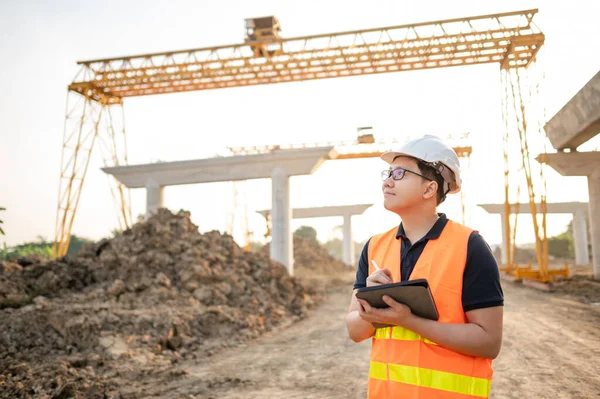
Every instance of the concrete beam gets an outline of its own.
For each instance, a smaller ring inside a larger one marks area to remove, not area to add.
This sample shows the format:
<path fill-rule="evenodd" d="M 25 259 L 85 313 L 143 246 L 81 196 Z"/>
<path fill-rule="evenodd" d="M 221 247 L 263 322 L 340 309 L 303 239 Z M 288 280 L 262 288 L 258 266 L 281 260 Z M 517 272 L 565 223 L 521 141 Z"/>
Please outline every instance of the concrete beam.
<path fill-rule="evenodd" d="M 312 174 L 325 160 L 336 158 L 337 154 L 331 146 L 305 149 L 277 150 L 265 154 L 245 155 L 184 161 L 166 162 L 148 164 L 101 168 L 105 173 L 113 175 L 118 181 L 130 188 L 144 188 L 150 179 L 160 186 L 191 184 L 214 182 L 244 180 L 263 178 L 270 178 L 273 170 L 276 166 L 282 168 L 288 176 Z"/>
<path fill-rule="evenodd" d="M 548 121 L 544 128 L 550 141 L 554 148 L 560 150 L 569 148 L 573 150 L 599 133 L 600 133 L 600 71 L 569 101 L 569 102 Z"/>
<path fill-rule="evenodd" d="M 572 226 L 575 251 L 575 264 L 580 265 L 585 265 L 589 264 L 588 237 L 586 214 L 582 211 L 574 212 Z"/>
<path fill-rule="evenodd" d="M 567 202 L 563 203 L 546 203 L 547 213 L 554 214 L 573 214 L 573 232 L 575 251 L 575 263 L 579 265 L 585 265 L 589 264 L 587 229 L 587 224 L 586 219 L 589 207 L 588 203 L 578 202 Z M 501 256 L 501 260 L 503 264 L 507 264 L 508 260 L 506 244 L 506 223 L 504 215 L 505 211 L 505 204 L 479 204 L 479 206 L 491 214 L 499 214 L 501 218 L 502 235 Z M 513 204 L 511 208 L 511 213 L 519 213 L 526 214 L 531 213 L 530 208 L 528 203 L 520 203 L 516 210 Z M 541 212 L 541 204 L 536 203 L 536 212 Z"/>
<path fill-rule="evenodd" d="M 597 222 L 600 220 L 600 173 L 596 173 L 593 175 L 588 177 L 589 207 L 589 214 L 591 222 L 590 227 L 592 254 L 592 258 L 594 279 L 600 280 L 600 223 Z"/>
<path fill-rule="evenodd" d="M 304 208 L 292 208 L 292 219 L 311 218 L 315 218 L 330 217 L 343 216 L 348 214 L 353 215 L 358 215 L 364 213 L 365 210 L 372 206 L 372 204 L 359 204 L 355 205 L 329 206 L 322 207 Z M 256 211 L 267 218 L 271 211 L 269 210 Z"/>
<path fill-rule="evenodd" d="M 593 151 L 589 152 L 565 152 L 541 154 L 536 158 L 538 162 L 547 164 L 553 168 L 559 173 L 564 176 L 588 176 L 592 174 L 597 170 L 600 170 L 600 151 Z"/>
<path fill-rule="evenodd" d="M 588 209 L 590 224 L 590 230 L 592 249 L 592 259 L 594 279 L 600 280 L 600 223 L 597 222 L 600 220 L 600 152 L 595 151 L 593 152 L 577 152 L 550 154 L 542 154 L 536 159 L 540 162 L 545 163 L 552 167 L 563 176 L 587 176 L 588 186 L 589 205 Z"/>
<path fill-rule="evenodd" d="M 343 231 L 343 262 L 350 266 L 354 264 L 355 260 L 354 247 L 352 237 L 351 216 L 361 214 L 373 204 L 360 204 L 358 205 L 334 206 L 307 208 L 296 208 L 292 209 L 292 218 L 296 219 L 301 218 L 309 218 L 332 217 L 341 216 L 344 218 Z M 268 210 L 256 211 L 261 214 L 268 220 L 271 211 Z M 272 218 L 273 229 L 272 230 L 274 235 L 275 222 Z"/>
<path fill-rule="evenodd" d="M 547 213 L 562 214 L 570 214 L 580 212 L 587 214 L 588 207 L 588 203 L 584 202 L 564 202 L 562 203 L 547 203 L 546 205 Z M 479 204 L 477 205 L 492 214 L 503 214 L 505 209 L 505 204 Z M 522 213 L 526 214 L 530 213 L 530 208 L 529 203 L 520 203 L 516 210 L 513 204 L 511 208 L 511 213 Z M 536 211 L 541 213 L 541 204 L 537 203 L 536 206 Z"/>
<path fill-rule="evenodd" d="M 147 216 L 164 205 L 164 186 L 227 181 L 246 180 L 261 178 L 272 178 L 273 233 L 272 233 L 271 258 L 280 262 L 286 266 L 290 275 L 293 275 L 293 243 L 290 228 L 291 213 L 289 195 L 289 177 L 293 175 L 303 175 L 312 174 L 324 161 L 338 157 L 332 146 L 324 147 L 281 150 L 275 150 L 269 153 L 172 162 L 165 162 L 149 164 L 101 168 L 105 173 L 113 175 L 119 182 L 130 188 L 147 188 Z"/>
<path fill-rule="evenodd" d="M 293 241 L 290 226 L 291 214 L 289 194 L 290 190 L 289 184 L 290 178 L 282 168 L 278 167 L 272 171 L 272 213 L 271 217 L 272 223 L 272 240 L 270 248 L 270 258 L 286 265 L 289 275 L 293 275 Z"/>
<path fill-rule="evenodd" d="M 164 208 L 164 187 L 159 185 L 153 180 L 149 180 L 146 185 L 146 194 L 147 192 L 146 201 L 146 212 L 145 217 L 148 218 L 160 208 Z"/>

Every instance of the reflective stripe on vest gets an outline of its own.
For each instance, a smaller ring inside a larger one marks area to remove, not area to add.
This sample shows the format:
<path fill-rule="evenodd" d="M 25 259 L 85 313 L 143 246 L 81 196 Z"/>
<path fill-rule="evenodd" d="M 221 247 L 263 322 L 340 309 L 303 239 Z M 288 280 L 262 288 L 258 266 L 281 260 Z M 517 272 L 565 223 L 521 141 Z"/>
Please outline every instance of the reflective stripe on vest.
<path fill-rule="evenodd" d="M 491 384 L 490 380 L 445 372 L 417 367 L 393 364 L 380 363 L 371 361 L 369 377 L 375 379 L 387 381 L 391 381 L 416 386 L 451 392 L 460 394 L 486 398 L 489 396 Z"/>
<path fill-rule="evenodd" d="M 396 326 L 376 329 L 372 342 L 368 397 L 379 399 L 390 399 L 398 397 L 416 399 L 451 399 L 484 398 L 489 396 L 492 376 L 491 360 L 464 355 L 445 348 L 409 330 Z M 468 241 L 472 230 L 448 220 L 439 238 L 428 241 L 410 276 L 410 280 L 424 278 L 428 280 L 440 316 L 438 322 L 445 323 L 466 323 L 467 319 L 462 308 L 462 278 L 466 261 Z M 400 255 L 401 241 L 396 238 L 397 227 L 385 233 L 371 238 L 369 246 L 369 275 L 374 271 L 370 261 L 374 259 L 380 267 L 390 269 L 394 283 L 401 280 L 401 260 Z"/>
<path fill-rule="evenodd" d="M 422 341 L 429 344 L 437 345 L 436 343 L 427 339 L 412 331 L 398 326 L 390 327 L 380 328 L 376 329 L 374 337 L 376 339 L 390 339 L 410 341 Z"/>

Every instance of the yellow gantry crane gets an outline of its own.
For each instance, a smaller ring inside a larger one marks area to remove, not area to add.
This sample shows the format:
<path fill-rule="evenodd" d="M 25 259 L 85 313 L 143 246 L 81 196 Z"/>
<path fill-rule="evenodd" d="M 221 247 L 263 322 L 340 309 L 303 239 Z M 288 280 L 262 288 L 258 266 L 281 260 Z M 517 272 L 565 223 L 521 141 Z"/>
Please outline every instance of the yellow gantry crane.
<path fill-rule="evenodd" d="M 281 27 L 276 17 L 246 19 L 246 39 L 240 44 L 182 50 L 77 62 L 82 67 L 68 88 L 54 248 L 55 257 L 66 253 L 92 150 L 99 142 L 105 164 L 112 166 L 127 164 L 123 102 L 129 97 L 343 77 L 468 65 L 495 63 L 504 71 L 526 69 L 533 63 L 545 37 L 533 22 L 537 9 L 386 27 L 288 38 L 280 37 Z M 132 222 L 129 192 L 111 177 L 111 187 L 116 204 L 121 228 L 128 228 Z"/>

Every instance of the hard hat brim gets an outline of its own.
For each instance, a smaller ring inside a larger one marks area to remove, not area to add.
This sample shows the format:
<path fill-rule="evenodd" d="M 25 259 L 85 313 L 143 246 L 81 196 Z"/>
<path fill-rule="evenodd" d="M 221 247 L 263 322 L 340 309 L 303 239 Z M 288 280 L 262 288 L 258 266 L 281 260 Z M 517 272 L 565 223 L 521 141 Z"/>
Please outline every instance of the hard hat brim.
<path fill-rule="evenodd" d="M 409 157 L 414 158 L 412 155 L 400 152 L 396 152 L 390 151 L 383 153 L 380 157 L 381 159 L 389 164 L 393 162 L 396 157 L 401 156 L 405 156 Z"/>

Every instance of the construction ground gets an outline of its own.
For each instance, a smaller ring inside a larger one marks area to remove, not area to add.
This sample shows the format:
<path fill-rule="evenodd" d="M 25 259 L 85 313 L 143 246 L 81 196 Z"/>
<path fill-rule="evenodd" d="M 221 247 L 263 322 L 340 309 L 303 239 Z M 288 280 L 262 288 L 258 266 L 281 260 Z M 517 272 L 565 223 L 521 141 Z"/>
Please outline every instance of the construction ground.
<path fill-rule="evenodd" d="M 172 213 L 163 209 L 147 221 L 138 223 L 118 237 L 88 246 L 76 257 L 47 262 L 21 258 L 18 263 L 0 263 L 0 398 L 190 398 L 364 398 L 366 391 L 370 342 L 356 344 L 347 337 L 344 323 L 355 273 L 317 244 L 305 239 L 295 238 L 296 278 L 289 277 L 283 265 L 269 260 L 268 248 L 252 253 L 240 249 L 229 236 L 214 232 L 200 234 L 187 212 Z M 505 311 L 503 348 L 495 362 L 491 398 L 595 398 L 600 396 L 600 365 L 596 360 L 600 355 L 600 283 L 591 280 L 591 268 L 579 267 L 570 280 L 554 284 L 550 293 L 503 279 Z"/>

